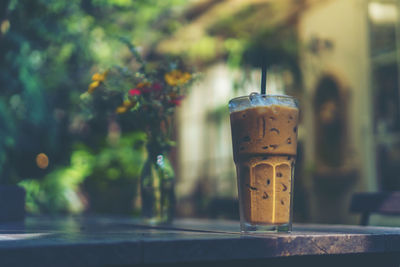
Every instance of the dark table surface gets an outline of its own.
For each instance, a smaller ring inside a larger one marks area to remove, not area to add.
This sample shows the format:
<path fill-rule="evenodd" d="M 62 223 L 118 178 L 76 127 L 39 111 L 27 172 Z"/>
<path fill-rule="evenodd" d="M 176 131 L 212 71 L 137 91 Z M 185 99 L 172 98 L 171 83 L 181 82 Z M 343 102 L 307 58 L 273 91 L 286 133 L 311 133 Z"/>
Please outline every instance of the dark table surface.
<path fill-rule="evenodd" d="M 344 263 L 357 263 L 361 261 L 364 265 L 399 266 L 400 244 L 400 228 L 350 226 L 340 225 L 295 225 L 292 234 L 239 234 L 239 222 L 193 219 L 176 220 L 172 225 L 155 227 L 149 227 L 136 220 L 125 217 L 97 217 L 29 217 L 22 223 L 0 223 L 0 266 L 126 266 L 143 264 L 148 265 L 173 265 L 191 266 L 212 264 L 238 266 L 250 263 L 254 266 L 264 266 L 267 262 L 281 266 L 294 266 L 293 263 L 310 264 L 329 266 Z"/>

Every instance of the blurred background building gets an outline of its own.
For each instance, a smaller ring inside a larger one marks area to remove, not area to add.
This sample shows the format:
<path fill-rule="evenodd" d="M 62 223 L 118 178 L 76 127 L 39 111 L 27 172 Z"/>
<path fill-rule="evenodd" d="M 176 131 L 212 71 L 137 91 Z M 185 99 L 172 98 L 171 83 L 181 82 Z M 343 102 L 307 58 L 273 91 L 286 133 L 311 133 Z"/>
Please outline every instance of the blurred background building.
<path fill-rule="evenodd" d="M 280 51 L 273 50 L 275 44 L 266 42 L 262 48 L 259 44 L 242 48 L 255 50 L 243 52 L 264 54 L 271 63 L 268 70 L 267 90 L 271 93 L 286 93 L 295 95 L 301 99 L 302 125 L 299 131 L 300 141 L 298 167 L 295 192 L 295 219 L 328 223 L 357 223 L 357 218 L 348 212 L 351 196 L 356 192 L 398 189 L 397 167 L 400 160 L 398 151 L 398 132 L 399 96 L 398 91 L 399 1 L 330 0 L 324 1 L 255 1 L 239 7 L 236 1 L 216 1 L 207 9 L 200 9 L 198 17 L 187 28 L 198 27 L 195 35 L 192 30 L 180 33 L 174 42 L 185 44 L 185 37 L 193 33 L 191 42 L 197 43 L 207 37 L 217 48 L 221 42 L 227 44 L 233 36 L 226 36 L 247 30 L 253 40 L 264 33 L 264 39 L 272 39 L 280 45 L 289 40 L 279 40 L 279 34 L 271 30 L 265 34 L 266 29 L 279 29 L 276 31 L 293 31 L 294 37 L 292 45 L 298 47 L 292 63 L 275 61 L 275 54 L 282 53 L 282 59 L 292 52 L 288 49 Z M 216 55 L 215 60 L 206 68 L 204 81 L 195 88 L 179 113 L 179 166 L 180 179 L 177 189 L 179 198 L 185 199 L 196 196 L 199 201 L 196 207 L 204 212 L 204 216 L 216 214 L 207 214 L 206 207 L 217 209 L 216 204 L 220 205 L 219 215 L 234 214 L 236 207 L 226 200 L 237 196 L 231 150 L 229 115 L 225 105 L 231 98 L 259 90 L 260 72 L 255 61 L 251 62 L 254 68 L 234 70 Z M 216 14 L 217 10 L 224 10 L 222 14 L 236 18 L 222 33 L 214 26 L 223 24 L 224 17 Z M 232 90 L 239 78 L 238 72 L 247 73 L 246 82 L 239 85 L 237 90 Z M 244 10 L 252 10 L 246 16 Z"/>
<path fill-rule="evenodd" d="M 301 120 L 295 188 L 295 220 L 299 222 L 357 223 L 357 217 L 349 213 L 350 198 L 356 192 L 392 191 L 400 190 L 400 105 L 399 83 L 400 41 L 399 0 L 203 0 L 183 1 L 75 0 L 69 5 L 53 2 L 11 1 L 1 5 L 0 69 L 0 177 L 12 177 L 8 182 L 22 182 L 30 192 L 28 205 L 31 212 L 82 211 L 89 207 L 101 212 L 126 212 L 130 206 L 119 209 L 105 200 L 117 195 L 126 200 L 135 192 L 140 168 L 143 163 L 143 136 L 129 123 L 100 117 L 88 124 L 79 108 L 79 95 L 86 90 L 90 75 L 97 70 L 116 63 L 128 64 L 127 51 L 116 40 L 115 35 L 124 36 L 140 46 L 140 53 L 151 59 L 162 53 L 183 56 L 188 64 L 196 67 L 201 75 L 176 113 L 176 134 L 178 145 L 171 155 L 177 172 L 176 194 L 178 216 L 225 218 L 238 218 L 236 179 L 232 154 L 228 102 L 232 98 L 259 90 L 261 64 L 268 66 L 267 92 L 294 95 L 300 100 Z M 41 152 L 45 152 L 50 158 L 50 168 L 39 170 L 32 159 Z M 132 188 L 131 192 L 120 193 L 122 188 Z M 117 136 L 118 142 L 110 142 L 110 136 Z"/>

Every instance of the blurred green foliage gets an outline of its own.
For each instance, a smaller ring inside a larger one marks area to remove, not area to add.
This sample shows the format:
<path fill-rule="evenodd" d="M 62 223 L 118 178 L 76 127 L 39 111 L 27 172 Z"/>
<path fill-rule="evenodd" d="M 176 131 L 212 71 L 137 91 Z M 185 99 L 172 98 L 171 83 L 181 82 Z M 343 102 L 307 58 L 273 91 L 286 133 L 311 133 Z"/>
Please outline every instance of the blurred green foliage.
<path fill-rule="evenodd" d="M 93 212 L 110 213 L 122 213 L 139 212 L 140 208 L 137 204 L 139 181 L 140 174 L 147 156 L 145 147 L 147 142 L 147 135 L 143 132 L 134 132 L 119 139 L 118 143 L 112 146 L 104 148 L 95 155 L 95 160 L 90 173 L 84 182 L 83 189 L 89 201 L 89 205 L 88 209 Z"/>
<path fill-rule="evenodd" d="M 79 186 L 86 177 L 92 170 L 95 157 L 87 151 L 83 149 L 84 150 L 75 150 L 71 156 L 71 162 L 69 166 L 58 168 L 47 175 L 41 180 L 36 180 L 30 179 L 22 181 L 18 184 L 25 188 L 27 193 L 26 198 L 26 205 L 27 211 L 32 213 L 49 212 L 67 212 L 76 213 L 82 211 L 84 207 L 83 203 L 79 194 Z"/>
<path fill-rule="evenodd" d="M 25 188 L 27 193 L 26 207 L 28 212 L 33 213 L 53 213 L 57 212 L 70 213 L 78 213 L 88 209 L 92 211 L 101 212 L 130 213 L 133 209 L 133 201 L 136 196 L 140 171 L 144 163 L 145 155 L 144 145 L 146 141 L 146 135 L 142 132 L 135 132 L 127 135 L 119 139 L 118 143 L 102 148 L 96 152 L 83 145 L 77 146 L 72 152 L 69 165 L 60 167 L 49 173 L 42 180 L 29 179 L 23 180 L 18 184 Z"/>
<path fill-rule="evenodd" d="M 185 0 L 72 0 L 68 1 L 48 0 L 6 0 L 0 2 L 0 184 L 15 184 L 20 182 L 28 191 L 28 207 L 31 212 L 66 211 L 76 212 L 82 209 L 73 199 L 84 199 L 79 194 L 78 186 L 86 180 L 97 175 L 107 181 L 124 177 L 134 180 L 140 167 L 139 158 L 143 157 L 141 149 L 129 146 L 137 137 L 124 137 L 116 148 L 104 141 L 109 131 L 110 117 L 99 117 L 88 122 L 86 115 L 80 108 L 80 95 L 86 90 L 93 73 L 115 64 L 129 64 L 129 51 L 119 38 L 123 37 L 137 45 L 143 52 L 160 38 L 178 29 L 181 23 L 173 18 L 175 12 L 185 5 Z M 50 162 L 48 169 L 41 169 L 36 165 L 35 158 L 40 153 L 46 153 Z M 119 122 L 122 132 L 130 132 L 135 130 L 134 123 L 127 120 Z M 84 147 L 76 148 L 76 143 L 84 143 Z M 116 171 L 122 168 L 123 174 Z M 104 160 L 108 157 L 114 160 Z"/>

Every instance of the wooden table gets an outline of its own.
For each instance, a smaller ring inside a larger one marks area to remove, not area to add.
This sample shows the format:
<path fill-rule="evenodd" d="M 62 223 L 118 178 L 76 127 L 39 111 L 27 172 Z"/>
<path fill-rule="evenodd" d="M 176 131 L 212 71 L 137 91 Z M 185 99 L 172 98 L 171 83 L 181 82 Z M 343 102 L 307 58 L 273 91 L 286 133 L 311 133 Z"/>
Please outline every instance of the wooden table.
<path fill-rule="evenodd" d="M 148 227 L 130 218 L 122 217 L 76 217 L 34 218 L 30 217 L 24 223 L 14 224 L 0 224 L 0 266 L 53 266 L 131 266 L 144 264 L 148 266 L 208 266 L 244 266 L 342 266 L 400 266 L 400 228 L 371 227 L 330 225 L 295 225 L 293 234 L 246 235 L 239 234 L 239 222 L 190 219 L 178 220 L 173 225 L 162 227 Z"/>

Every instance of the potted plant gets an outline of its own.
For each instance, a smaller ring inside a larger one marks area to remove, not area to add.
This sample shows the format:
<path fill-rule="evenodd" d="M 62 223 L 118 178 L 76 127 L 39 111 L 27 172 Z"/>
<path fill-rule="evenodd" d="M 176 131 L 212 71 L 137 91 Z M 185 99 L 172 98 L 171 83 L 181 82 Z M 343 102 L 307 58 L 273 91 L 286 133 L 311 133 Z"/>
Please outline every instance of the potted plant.
<path fill-rule="evenodd" d="M 165 57 L 160 57 L 153 61 L 146 62 L 139 54 L 136 49 L 131 43 L 124 41 L 133 55 L 129 67 L 115 66 L 103 72 L 95 73 L 87 91 L 80 97 L 93 112 L 92 117 L 101 116 L 106 116 L 113 120 L 123 121 L 135 129 L 146 133 L 146 143 L 147 157 L 140 174 L 141 216 L 151 223 L 159 223 L 168 222 L 173 218 L 174 202 L 174 171 L 168 157 L 168 153 L 175 143 L 172 139 L 172 133 L 173 117 L 176 107 L 179 106 L 186 92 L 193 81 L 193 75 L 179 59 L 173 59 Z"/>

